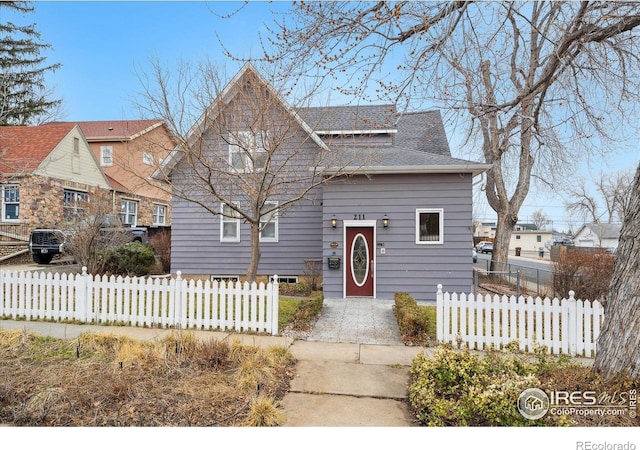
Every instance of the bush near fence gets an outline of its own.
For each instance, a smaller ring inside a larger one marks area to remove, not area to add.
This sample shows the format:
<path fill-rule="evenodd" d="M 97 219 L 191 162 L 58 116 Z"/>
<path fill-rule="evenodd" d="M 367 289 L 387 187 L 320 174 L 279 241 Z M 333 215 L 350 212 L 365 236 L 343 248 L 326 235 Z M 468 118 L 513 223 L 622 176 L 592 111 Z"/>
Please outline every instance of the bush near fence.
<path fill-rule="evenodd" d="M 605 249 L 595 249 L 591 252 L 569 251 L 561 253 L 556 261 L 552 262 L 554 291 L 559 297 L 568 297 L 570 289 L 575 292 L 576 297 L 583 299 L 598 300 L 604 304 L 605 298 L 608 292 L 614 266 L 614 255 L 606 253 Z"/>
<path fill-rule="evenodd" d="M 432 306 L 419 306 L 416 301 L 409 293 L 394 293 L 394 312 L 402 338 L 404 343 L 410 345 L 429 345 L 433 344 L 436 333 L 435 312 Z"/>

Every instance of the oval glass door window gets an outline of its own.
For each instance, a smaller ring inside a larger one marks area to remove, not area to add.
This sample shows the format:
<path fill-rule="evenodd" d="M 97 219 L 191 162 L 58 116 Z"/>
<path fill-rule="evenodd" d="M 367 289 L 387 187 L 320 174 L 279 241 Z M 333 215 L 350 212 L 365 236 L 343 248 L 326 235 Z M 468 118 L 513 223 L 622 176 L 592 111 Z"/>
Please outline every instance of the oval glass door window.
<path fill-rule="evenodd" d="M 355 283 L 358 287 L 362 287 L 366 282 L 369 270 L 369 251 L 366 239 L 363 234 L 358 233 L 353 240 L 351 254 L 352 255 L 351 266 L 352 276 Z"/>

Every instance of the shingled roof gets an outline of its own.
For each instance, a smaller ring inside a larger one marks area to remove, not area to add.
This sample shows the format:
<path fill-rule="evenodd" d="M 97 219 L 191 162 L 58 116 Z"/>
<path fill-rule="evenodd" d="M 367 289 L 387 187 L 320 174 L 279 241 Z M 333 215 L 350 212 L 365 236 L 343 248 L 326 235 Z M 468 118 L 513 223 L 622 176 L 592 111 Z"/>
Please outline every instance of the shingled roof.
<path fill-rule="evenodd" d="M 70 132 L 75 127 L 75 123 L 59 123 L 43 126 L 6 126 L 0 127 L 0 173 L 13 174 L 32 173 L 43 161 Z"/>
<path fill-rule="evenodd" d="M 328 173 L 337 170 L 343 173 L 345 164 L 356 173 L 468 173 L 479 174 L 490 168 L 490 165 L 452 158 L 440 112 L 436 110 L 406 113 L 398 113 L 394 104 L 333 106 L 300 108 L 289 108 L 283 98 L 282 103 L 300 123 L 302 127 L 324 151 L 335 145 L 337 151 L 323 169 Z M 162 168 L 155 173 L 153 177 L 163 177 L 166 172 L 173 169 L 184 153 L 181 148 L 177 148 L 163 161 Z M 245 72 L 255 73 L 259 80 L 269 87 L 269 85 L 250 64 L 246 64 L 229 84 L 219 98 L 224 99 Z M 201 118 L 192 128 L 199 133 L 203 132 L 203 121 Z M 339 139 L 343 137 L 349 138 L 362 135 L 365 139 Z M 357 162 L 357 167 L 352 167 L 351 161 Z"/>
<path fill-rule="evenodd" d="M 303 120 L 318 134 L 338 134 L 342 132 L 356 130 L 361 132 L 387 130 L 391 129 L 395 130 L 397 117 L 395 105 L 358 105 L 353 106 L 312 107 L 299 109 L 298 111 Z"/>
<path fill-rule="evenodd" d="M 88 142 L 97 141 L 121 141 L 133 139 L 152 130 L 157 127 L 162 125 L 162 121 L 154 119 L 152 120 L 127 120 L 105 121 L 89 121 L 73 122 L 78 124 L 86 138 Z"/>

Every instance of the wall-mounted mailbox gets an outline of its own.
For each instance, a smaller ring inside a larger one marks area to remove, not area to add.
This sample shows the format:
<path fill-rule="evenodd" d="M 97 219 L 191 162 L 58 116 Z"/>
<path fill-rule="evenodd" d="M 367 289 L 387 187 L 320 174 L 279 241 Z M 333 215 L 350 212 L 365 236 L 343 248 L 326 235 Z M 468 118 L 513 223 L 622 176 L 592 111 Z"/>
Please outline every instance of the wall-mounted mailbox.
<path fill-rule="evenodd" d="M 328 257 L 328 268 L 331 269 L 340 269 L 341 262 L 341 258 L 339 257 Z"/>

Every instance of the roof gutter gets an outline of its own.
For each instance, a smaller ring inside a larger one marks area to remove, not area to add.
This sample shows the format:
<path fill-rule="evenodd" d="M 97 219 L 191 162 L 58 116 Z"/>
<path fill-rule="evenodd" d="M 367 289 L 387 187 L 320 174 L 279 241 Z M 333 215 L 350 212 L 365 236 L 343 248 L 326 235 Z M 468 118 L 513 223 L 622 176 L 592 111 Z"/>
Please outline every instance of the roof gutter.
<path fill-rule="evenodd" d="M 489 164 L 470 164 L 468 165 L 426 165 L 404 166 L 370 166 L 366 167 L 358 166 L 349 166 L 342 168 L 318 168 L 321 172 L 332 175 L 349 173 L 350 174 L 417 174 L 440 173 L 472 173 L 474 176 L 483 173 L 490 169 L 493 166 Z"/>

